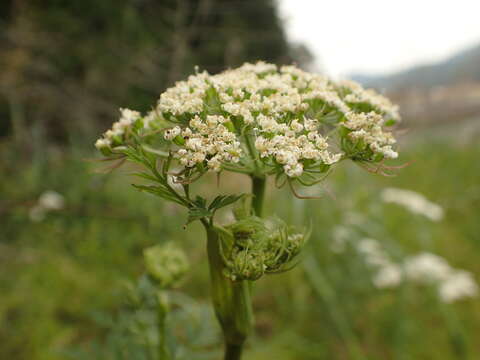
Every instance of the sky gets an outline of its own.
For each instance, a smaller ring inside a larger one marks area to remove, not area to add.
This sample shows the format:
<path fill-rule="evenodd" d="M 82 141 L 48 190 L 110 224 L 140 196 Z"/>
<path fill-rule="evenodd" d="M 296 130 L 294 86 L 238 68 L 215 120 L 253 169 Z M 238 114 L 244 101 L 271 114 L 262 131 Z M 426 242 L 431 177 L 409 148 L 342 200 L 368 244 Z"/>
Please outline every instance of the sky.
<path fill-rule="evenodd" d="M 318 68 L 333 76 L 346 76 L 352 73 L 379 75 L 400 71 L 415 65 L 441 61 L 461 50 L 480 43 L 480 0 L 301 0 L 278 0 L 280 8 L 280 15 L 285 20 L 288 38 L 306 44 L 315 56 Z"/>

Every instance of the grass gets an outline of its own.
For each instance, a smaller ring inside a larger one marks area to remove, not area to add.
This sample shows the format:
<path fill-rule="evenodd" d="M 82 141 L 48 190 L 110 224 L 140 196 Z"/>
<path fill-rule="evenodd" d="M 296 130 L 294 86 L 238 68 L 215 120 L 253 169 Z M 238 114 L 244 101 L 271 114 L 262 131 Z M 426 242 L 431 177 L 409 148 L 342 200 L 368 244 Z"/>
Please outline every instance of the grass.
<path fill-rule="evenodd" d="M 351 164 L 335 172 L 325 185 L 336 198 L 325 196 L 319 200 L 301 201 L 293 198 L 286 188 L 278 194 L 267 193 L 267 211 L 298 224 L 313 224 L 313 233 L 303 263 L 291 272 L 262 279 L 255 284 L 256 335 L 250 342 L 246 358 L 255 360 L 269 357 L 277 359 L 476 359 L 480 353 L 480 345 L 475 337 L 480 331 L 480 300 L 474 299 L 447 305 L 439 302 L 432 289 L 408 285 L 392 290 L 378 290 L 371 285 L 371 273 L 360 257 L 350 250 L 338 255 L 330 250 L 335 226 L 354 226 L 356 237 L 372 237 L 382 242 L 391 255 L 398 258 L 424 250 L 443 255 L 453 266 L 469 270 L 480 280 L 480 236 L 478 221 L 480 217 L 480 144 L 473 142 L 461 145 L 442 139 L 427 139 L 408 145 L 402 155 L 404 161 L 414 161 L 394 178 L 374 176 Z M 94 342 L 105 344 L 111 329 L 99 320 L 100 316 L 118 318 L 124 313 L 124 284 L 139 277 L 143 271 L 141 254 L 144 247 L 173 238 L 186 250 L 192 262 L 192 272 L 180 289 L 203 305 L 208 301 L 207 270 L 204 235 L 199 225 L 193 224 L 183 231 L 186 215 L 178 208 L 136 191 L 128 185 L 129 179 L 118 174 L 100 175 L 92 173 L 97 164 L 85 162 L 77 151 L 67 151 L 62 155 L 50 155 L 28 166 L 16 164 L 14 155 L 5 148 L 2 152 L 0 175 L 0 359 L 52 360 L 73 358 L 65 352 L 73 348 L 82 350 L 86 359 L 95 359 L 90 351 Z M 434 224 L 395 205 L 383 204 L 379 198 L 379 189 L 389 186 L 411 189 L 442 205 L 446 212 L 445 220 Z M 44 221 L 32 223 L 27 213 L 40 193 L 51 188 L 66 196 L 65 210 L 49 213 Z M 246 183 L 226 180 L 221 185 L 223 193 L 231 193 L 246 188 Z M 215 184 L 212 179 L 200 188 L 208 193 Z"/>

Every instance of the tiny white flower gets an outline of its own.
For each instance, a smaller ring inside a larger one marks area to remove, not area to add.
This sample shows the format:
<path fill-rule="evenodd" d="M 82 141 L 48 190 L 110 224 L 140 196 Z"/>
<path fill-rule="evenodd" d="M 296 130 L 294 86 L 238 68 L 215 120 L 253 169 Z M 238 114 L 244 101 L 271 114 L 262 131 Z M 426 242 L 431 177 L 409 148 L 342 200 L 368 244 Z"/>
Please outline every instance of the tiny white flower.
<path fill-rule="evenodd" d="M 181 134 L 182 131 L 180 127 L 176 126 L 176 127 L 169 129 L 165 130 L 164 134 L 164 138 L 167 140 L 172 140 L 176 137 Z"/>
<path fill-rule="evenodd" d="M 397 287 L 401 283 L 403 274 L 401 267 L 395 264 L 387 264 L 379 268 L 379 269 L 372 279 L 374 285 L 379 288 L 388 288 Z"/>
<path fill-rule="evenodd" d="M 356 250 L 362 254 L 366 263 L 372 266 L 384 266 L 390 263 L 388 256 L 383 250 L 380 244 L 377 240 L 368 238 L 362 238 L 356 245 Z"/>
<path fill-rule="evenodd" d="M 49 190 L 41 194 L 38 200 L 38 205 L 48 210 L 60 210 L 64 208 L 65 202 L 64 196 L 55 191 L 51 190 Z"/>
<path fill-rule="evenodd" d="M 101 138 L 97 140 L 95 144 L 95 147 L 100 150 L 105 148 L 109 148 L 111 144 L 111 141 L 109 139 L 103 138 Z"/>
<path fill-rule="evenodd" d="M 302 175 L 303 171 L 303 166 L 301 163 L 297 163 L 292 165 L 290 164 L 288 164 L 284 165 L 284 169 L 287 176 L 292 177 L 298 177 Z"/>
<path fill-rule="evenodd" d="M 185 144 L 186 148 L 191 150 L 196 151 L 202 150 L 202 148 L 203 142 L 201 138 L 197 138 L 191 138 L 187 140 Z"/>
<path fill-rule="evenodd" d="M 292 121 L 291 125 L 290 125 L 293 131 L 299 133 L 297 132 L 301 132 L 303 129 L 304 128 L 302 124 L 301 125 L 297 119 L 293 120 L 295 121 Z"/>

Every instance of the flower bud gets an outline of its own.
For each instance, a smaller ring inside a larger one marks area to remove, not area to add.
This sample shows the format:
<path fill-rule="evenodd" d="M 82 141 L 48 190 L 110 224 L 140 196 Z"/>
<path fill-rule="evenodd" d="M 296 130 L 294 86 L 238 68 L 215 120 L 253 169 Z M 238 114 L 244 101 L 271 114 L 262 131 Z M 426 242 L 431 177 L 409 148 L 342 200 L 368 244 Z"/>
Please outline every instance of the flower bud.
<path fill-rule="evenodd" d="M 144 249 L 144 259 L 146 268 L 148 275 L 158 283 L 163 288 L 171 287 L 181 279 L 189 269 L 188 259 L 182 250 L 170 243 L 163 245 L 157 245 Z"/>
<path fill-rule="evenodd" d="M 227 230 L 231 232 L 233 240 L 233 244 L 227 254 L 224 253 L 226 268 L 225 275 L 233 280 L 256 280 L 266 273 L 274 273 L 286 270 L 293 265 L 291 261 L 298 256 L 305 243 L 307 236 L 305 233 L 294 233 L 284 222 L 277 218 L 263 219 L 254 216 L 250 216 L 242 219 L 227 227 Z"/>

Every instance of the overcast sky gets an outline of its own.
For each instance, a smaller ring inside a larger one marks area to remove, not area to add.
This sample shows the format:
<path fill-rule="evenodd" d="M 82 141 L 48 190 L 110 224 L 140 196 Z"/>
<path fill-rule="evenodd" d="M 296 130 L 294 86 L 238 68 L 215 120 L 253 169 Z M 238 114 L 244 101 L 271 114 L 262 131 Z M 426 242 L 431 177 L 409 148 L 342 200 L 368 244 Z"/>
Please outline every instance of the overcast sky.
<path fill-rule="evenodd" d="M 358 73 L 377 74 L 395 72 L 417 64 L 439 61 L 467 47 L 480 43 L 480 0 L 360 0 L 279 0 L 281 17 L 286 20 L 287 32 L 290 39 L 300 41 L 306 44 L 316 57 L 320 66 L 333 76 L 346 75 L 353 72 Z"/>

